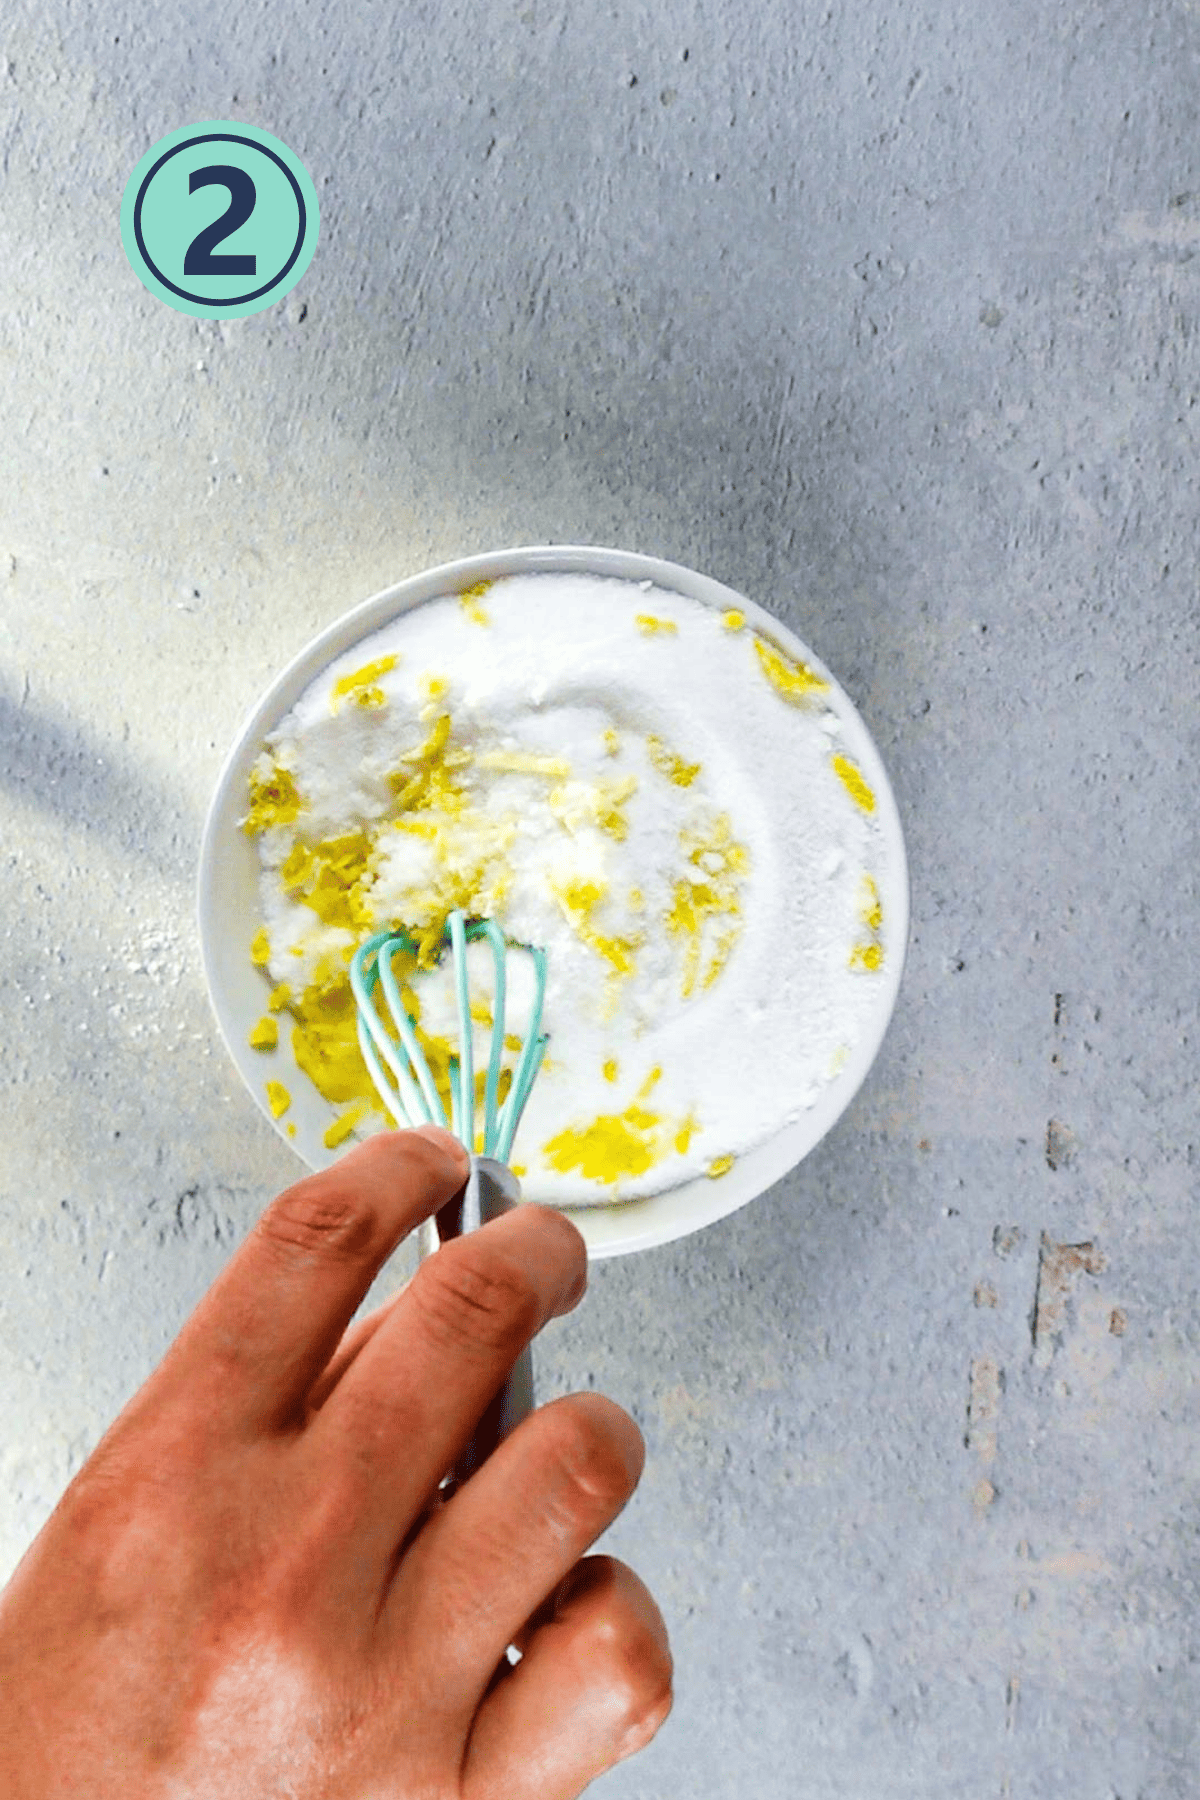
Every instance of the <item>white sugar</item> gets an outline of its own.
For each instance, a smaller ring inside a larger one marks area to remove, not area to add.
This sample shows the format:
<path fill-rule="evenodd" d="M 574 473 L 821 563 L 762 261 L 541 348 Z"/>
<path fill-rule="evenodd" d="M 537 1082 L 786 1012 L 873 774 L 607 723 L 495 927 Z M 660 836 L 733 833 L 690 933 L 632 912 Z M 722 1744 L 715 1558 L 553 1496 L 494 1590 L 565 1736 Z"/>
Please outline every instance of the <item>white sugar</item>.
<path fill-rule="evenodd" d="M 306 810 L 261 832 L 262 906 L 271 948 L 270 975 L 298 993 L 376 928 L 428 926 L 449 888 L 470 895 L 470 910 L 495 917 L 509 938 L 544 947 L 549 962 L 543 1025 L 551 1044 L 511 1154 L 530 1198 L 562 1203 L 605 1202 L 659 1191 L 749 1151 L 812 1107 L 877 1009 L 887 925 L 877 910 L 884 844 L 870 794 L 847 754 L 831 691 L 812 685 L 750 628 L 730 629 L 721 613 L 656 587 L 584 576 L 536 575 L 496 582 L 478 599 L 443 598 L 403 615 L 326 669 L 270 738 L 258 773 L 285 768 Z M 358 891 L 370 923 L 324 924 L 304 898 L 284 894 L 279 871 L 297 842 L 308 845 L 365 830 L 370 851 Z M 423 1029 L 453 1037 L 455 1029 L 442 972 L 419 978 Z M 525 957 L 511 952 L 508 1028 L 520 1032 L 530 1003 Z M 393 655 L 395 665 L 334 701 L 335 683 Z M 490 957 L 482 945 L 471 948 L 472 991 L 490 995 Z M 397 819 L 397 791 L 412 772 L 417 785 Z M 429 748 L 441 717 L 451 721 L 443 746 Z M 477 1030 L 476 1069 L 485 1066 L 487 1034 Z M 443 773 L 421 790 L 431 760 Z"/>

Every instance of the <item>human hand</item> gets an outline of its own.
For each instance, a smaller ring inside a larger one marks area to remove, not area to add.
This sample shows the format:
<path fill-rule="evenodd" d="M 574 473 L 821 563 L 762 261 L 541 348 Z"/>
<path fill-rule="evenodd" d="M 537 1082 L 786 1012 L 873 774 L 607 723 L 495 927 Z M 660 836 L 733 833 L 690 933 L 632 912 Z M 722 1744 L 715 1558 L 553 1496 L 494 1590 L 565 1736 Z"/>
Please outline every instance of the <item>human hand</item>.
<path fill-rule="evenodd" d="M 643 1470 L 642 1434 L 621 1407 L 595 1393 L 571 1394 L 532 1413 L 447 1503 L 437 1488 L 523 1347 L 549 1318 L 572 1310 L 587 1287 L 584 1240 L 562 1213 L 528 1204 L 441 1248 L 388 1304 L 345 1332 L 380 1266 L 402 1238 L 462 1189 L 467 1156 L 449 1134 L 430 1128 L 381 1134 L 275 1199 L 196 1309 L 161 1364 L 95 1448 L 0 1597 L 0 1791 L 10 1800 L 216 1800 L 566 1800 L 653 1736 L 670 1710 L 672 1664 L 661 1613 L 637 1575 L 612 1557 L 582 1555 L 626 1504 Z M 511 1642 L 524 1654 L 511 1669 L 503 1652 Z"/>

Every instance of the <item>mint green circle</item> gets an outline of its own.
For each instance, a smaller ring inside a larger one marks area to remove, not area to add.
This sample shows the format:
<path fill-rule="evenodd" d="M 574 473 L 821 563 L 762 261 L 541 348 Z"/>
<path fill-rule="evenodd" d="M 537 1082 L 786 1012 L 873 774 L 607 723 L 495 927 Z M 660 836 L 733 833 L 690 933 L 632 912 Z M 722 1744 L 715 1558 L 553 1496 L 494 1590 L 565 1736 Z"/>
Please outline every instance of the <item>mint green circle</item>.
<path fill-rule="evenodd" d="M 159 140 L 137 164 L 127 183 L 121 206 L 121 237 L 128 260 L 144 286 L 173 309 L 199 318 L 239 318 L 268 308 L 291 291 L 311 263 L 319 232 L 319 204 L 314 186 L 303 164 L 283 142 L 259 128 L 232 121 L 208 121 L 180 129 Z M 254 206 L 246 220 L 210 247 L 212 256 L 253 255 L 255 272 L 186 274 L 183 263 L 198 234 L 230 211 L 234 197 L 228 185 L 211 183 L 190 191 L 190 176 L 198 170 L 224 166 L 242 170 L 254 184 Z"/>

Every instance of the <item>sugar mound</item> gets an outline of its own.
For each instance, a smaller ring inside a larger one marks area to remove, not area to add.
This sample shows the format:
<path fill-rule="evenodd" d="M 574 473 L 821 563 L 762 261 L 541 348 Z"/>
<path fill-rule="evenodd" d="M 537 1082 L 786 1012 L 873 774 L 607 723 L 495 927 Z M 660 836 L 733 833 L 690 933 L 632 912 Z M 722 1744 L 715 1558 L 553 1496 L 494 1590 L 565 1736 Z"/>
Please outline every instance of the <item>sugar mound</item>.
<path fill-rule="evenodd" d="M 457 1031 L 447 959 L 437 961 L 446 916 L 453 907 L 497 920 L 511 943 L 542 946 L 549 960 L 543 1025 L 552 1040 L 512 1151 L 527 1197 L 557 1204 L 609 1203 L 656 1192 L 706 1171 L 715 1178 L 814 1104 L 876 1010 L 887 941 L 877 881 L 885 854 L 871 789 L 841 743 L 842 726 L 827 682 L 729 613 L 647 585 L 588 576 L 517 576 L 426 604 L 400 617 L 324 670 L 268 739 L 253 772 L 245 827 L 260 848 L 262 922 L 251 952 L 302 1071 L 332 1104 L 330 1145 L 388 1123 L 359 1055 L 347 969 L 355 948 L 376 929 L 404 927 L 420 949 L 395 967 L 434 1073 L 444 1091 Z M 477 1072 L 485 1063 L 493 999 L 490 952 L 480 943 L 470 948 Z M 506 1067 L 513 1067 L 529 1013 L 532 983 L 528 959 L 510 951 Z"/>

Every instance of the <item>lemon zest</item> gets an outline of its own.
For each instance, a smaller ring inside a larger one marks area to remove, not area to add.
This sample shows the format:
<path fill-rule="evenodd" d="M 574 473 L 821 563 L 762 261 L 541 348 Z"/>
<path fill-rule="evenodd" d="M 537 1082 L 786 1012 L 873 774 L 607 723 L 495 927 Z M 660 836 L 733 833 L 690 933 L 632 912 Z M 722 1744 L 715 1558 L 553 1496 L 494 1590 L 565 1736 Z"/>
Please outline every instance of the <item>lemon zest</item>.
<path fill-rule="evenodd" d="M 498 749 L 477 754 L 474 765 L 487 771 L 529 774 L 562 780 L 571 778 L 571 764 L 562 758 L 514 749 L 510 750 Z"/>
<path fill-rule="evenodd" d="M 642 1175 L 662 1157 L 657 1134 L 662 1122 L 659 1115 L 634 1103 L 619 1113 L 600 1115 L 585 1126 L 564 1128 L 543 1146 L 543 1154 L 553 1169 L 564 1174 L 576 1169 L 587 1179 L 613 1185 L 624 1176 Z"/>
<path fill-rule="evenodd" d="M 357 1037 L 357 1007 L 345 968 L 330 978 L 323 969 L 293 1008 L 296 1019 L 291 1040 L 295 1062 L 324 1098 L 337 1105 L 361 1098 L 381 1112 L 383 1107 L 360 1052 Z"/>
<path fill-rule="evenodd" d="M 843 756 L 835 755 L 832 759 L 832 765 L 851 797 L 860 808 L 869 814 L 875 810 L 875 796 L 856 765 Z"/>
<path fill-rule="evenodd" d="M 644 636 L 665 635 L 677 635 L 678 627 L 675 621 L 648 614 L 639 614 L 634 617 L 638 629 Z"/>
<path fill-rule="evenodd" d="M 791 704 L 801 705 L 817 692 L 828 689 L 829 684 L 804 662 L 787 658 L 764 639 L 756 634 L 753 641 L 758 660 L 766 677 L 779 694 Z"/>
<path fill-rule="evenodd" d="M 548 884 L 567 921 L 581 941 L 608 963 L 618 976 L 626 976 L 632 973 L 637 952 L 645 941 L 642 934 L 630 938 L 600 933 L 592 922 L 592 915 L 607 893 L 607 884 L 581 877 L 564 882 Z"/>
<path fill-rule="evenodd" d="M 290 894 L 303 887 L 312 872 L 313 852 L 301 841 L 297 839 L 280 869 L 281 884 Z"/>
<path fill-rule="evenodd" d="M 374 685 L 380 677 L 395 667 L 398 660 L 396 654 L 390 654 L 369 663 L 351 673 L 338 678 L 333 685 L 330 698 L 331 713 L 337 714 L 339 700 L 352 694 L 359 705 L 380 706 L 384 704 L 386 697 L 382 689 Z"/>
<path fill-rule="evenodd" d="M 269 827 L 293 822 L 305 808 L 305 803 L 297 789 L 291 772 L 279 765 L 275 765 L 266 779 L 252 775 L 250 785 L 250 810 L 241 825 L 245 834 L 253 838 Z"/>
<path fill-rule="evenodd" d="M 688 788 L 701 771 L 701 763 L 688 763 L 680 756 L 668 748 L 660 738 L 652 734 L 646 739 L 650 757 L 654 766 L 679 788 Z"/>
<path fill-rule="evenodd" d="M 705 989 L 712 987 L 725 967 L 741 933 L 741 878 L 749 869 L 749 851 L 733 839 L 729 814 L 720 814 L 707 832 L 683 830 L 680 835 L 681 846 L 687 855 L 690 873 L 674 881 L 672 903 L 663 920 L 669 933 L 684 942 L 682 998 L 691 998 L 698 980 Z"/>
<path fill-rule="evenodd" d="M 661 1065 L 655 1065 L 650 1071 L 638 1090 L 636 1097 L 638 1101 L 646 1100 L 661 1077 L 663 1072 Z"/>
<path fill-rule="evenodd" d="M 374 914 L 368 893 L 375 877 L 370 864 L 375 842 L 366 830 L 358 830 L 308 846 L 297 843 L 281 872 L 287 887 L 326 924 L 355 931 L 373 926 Z M 291 864 L 291 879 L 286 873 Z"/>
<path fill-rule="evenodd" d="M 706 1173 L 710 1179 L 716 1179 L 728 1173 L 734 1165 L 736 1158 L 731 1154 L 726 1154 L 713 1159 L 707 1166 Z"/>
<path fill-rule="evenodd" d="M 255 966 L 264 967 L 268 965 L 271 953 L 268 935 L 265 927 L 261 927 L 256 933 L 250 944 L 250 959 Z"/>
<path fill-rule="evenodd" d="M 488 581 L 481 581 L 461 591 L 458 597 L 466 617 L 473 623 L 487 627 L 492 622 L 489 615 L 480 602 L 492 584 Z"/>
<path fill-rule="evenodd" d="M 624 841 L 628 834 L 628 823 L 622 810 L 638 788 L 637 776 L 602 778 L 591 784 L 577 784 L 574 791 L 564 786 L 551 789 L 547 797 L 547 804 L 565 830 L 574 835 L 581 824 L 590 823 L 617 841 Z"/>
<path fill-rule="evenodd" d="M 323 1141 L 327 1149 L 335 1149 L 350 1136 L 365 1115 L 368 1109 L 364 1101 L 350 1107 L 331 1123 L 323 1135 Z"/>
<path fill-rule="evenodd" d="M 265 1090 L 271 1112 L 274 1118 L 278 1119 L 287 1111 L 291 1104 L 291 1096 L 287 1088 L 281 1083 L 277 1081 L 268 1081 L 265 1085 Z"/>
<path fill-rule="evenodd" d="M 250 1047 L 260 1050 L 275 1049 L 278 1042 L 278 1025 L 275 1019 L 263 1016 L 250 1031 L 248 1040 Z"/>
<path fill-rule="evenodd" d="M 675 1151 L 681 1155 L 686 1154 L 692 1137 L 699 1128 L 698 1121 L 693 1113 L 689 1113 L 678 1127 L 673 1142 Z"/>
<path fill-rule="evenodd" d="M 849 968 L 861 968 L 874 972 L 882 966 L 883 958 L 883 949 L 876 941 L 865 945 L 854 945 L 849 960 Z"/>
<path fill-rule="evenodd" d="M 732 632 L 740 631 L 745 625 L 745 615 L 741 610 L 732 608 L 724 611 L 721 616 L 721 623 L 725 630 Z"/>

